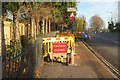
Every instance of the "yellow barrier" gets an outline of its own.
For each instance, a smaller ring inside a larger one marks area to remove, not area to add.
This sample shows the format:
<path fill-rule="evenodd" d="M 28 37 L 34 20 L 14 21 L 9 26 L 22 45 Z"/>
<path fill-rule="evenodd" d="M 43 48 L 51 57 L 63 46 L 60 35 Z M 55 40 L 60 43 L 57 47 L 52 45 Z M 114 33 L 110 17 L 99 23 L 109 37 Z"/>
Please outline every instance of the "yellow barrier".
<path fill-rule="evenodd" d="M 73 37 L 74 39 L 74 35 L 70 33 L 56 33 L 56 37 Z"/>
<path fill-rule="evenodd" d="M 68 60 L 69 63 L 69 59 L 67 59 L 68 55 L 70 55 L 72 51 L 72 49 L 73 48 L 74 49 L 75 47 L 74 39 L 71 35 L 70 37 L 53 37 L 43 38 L 43 55 L 44 59 L 45 57 L 49 57 L 52 61 L 54 58 L 58 59 L 62 58 L 61 59 L 61 63 L 63 60 L 64 59 Z M 56 53 L 58 54 L 53 53 L 53 48 L 52 50 L 53 46 L 53 43 L 67 43 L 67 53 Z M 74 53 L 75 51 L 75 50 L 73 50 Z M 53 57 L 53 55 L 54 55 L 54 56 Z M 59 57 L 60 57 L 61 58 L 59 58 Z M 69 58 L 70 58 L 70 57 L 69 56 Z"/>
<path fill-rule="evenodd" d="M 67 52 L 70 53 L 71 53 L 71 47 L 74 46 L 75 46 L 74 43 L 74 41 L 72 37 L 50 37 L 46 38 L 43 38 L 44 52 L 44 56 L 43 57 L 49 56 L 47 55 L 52 53 L 52 43 L 56 42 L 63 43 L 61 42 L 65 42 L 69 45 L 68 46 Z"/>
<path fill-rule="evenodd" d="M 73 34 L 69 33 L 56 33 L 56 37 L 72 37 L 73 39 L 72 38 L 73 42 L 72 40 L 73 43 L 71 43 L 73 46 L 72 45 L 74 53 L 75 51 L 75 38 Z"/>

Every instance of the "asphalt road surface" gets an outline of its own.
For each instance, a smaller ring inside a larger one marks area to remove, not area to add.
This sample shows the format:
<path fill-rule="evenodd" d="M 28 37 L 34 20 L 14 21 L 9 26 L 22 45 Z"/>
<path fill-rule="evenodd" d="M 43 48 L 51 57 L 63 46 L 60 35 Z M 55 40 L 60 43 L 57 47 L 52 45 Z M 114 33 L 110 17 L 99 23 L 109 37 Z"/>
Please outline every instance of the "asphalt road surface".
<path fill-rule="evenodd" d="M 105 59 L 110 63 L 116 68 L 120 71 L 120 62 L 119 55 L 120 57 L 119 53 L 118 55 L 120 46 L 118 45 L 120 33 L 95 33 L 97 34 L 94 33 L 89 34 L 91 35 L 91 40 L 85 40 L 86 43 L 96 51 Z"/>

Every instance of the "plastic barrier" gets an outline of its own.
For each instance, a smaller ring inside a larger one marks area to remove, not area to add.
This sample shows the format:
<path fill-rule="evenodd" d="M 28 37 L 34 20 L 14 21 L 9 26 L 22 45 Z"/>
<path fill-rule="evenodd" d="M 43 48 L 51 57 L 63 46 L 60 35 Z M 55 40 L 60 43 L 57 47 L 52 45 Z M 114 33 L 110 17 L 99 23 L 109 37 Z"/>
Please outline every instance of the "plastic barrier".
<path fill-rule="evenodd" d="M 83 34 L 82 36 L 83 32 L 77 31 L 72 33 L 74 34 L 76 38 L 83 38 Z"/>
<path fill-rule="evenodd" d="M 70 63 L 69 57 L 70 59 L 71 52 L 75 52 L 76 51 L 71 48 L 75 48 L 74 37 L 73 39 L 74 36 L 74 34 L 72 38 L 72 36 L 68 37 L 53 37 L 43 38 L 43 57 L 45 58 L 46 57 L 51 59 L 52 60 L 58 60 L 62 62 L 64 62 L 65 59 L 68 65 L 69 62 Z"/>
<path fill-rule="evenodd" d="M 73 43 L 71 44 L 75 45 L 75 38 L 73 34 L 69 33 L 56 33 L 56 37 L 72 37 L 73 39 Z M 75 53 L 75 46 L 73 46 L 73 50 Z"/>
<path fill-rule="evenodd" d="M 63 33 L 73 33 L 69 31 L 70 32 L 66 31 L 64 32 L 60 32 Z"/>

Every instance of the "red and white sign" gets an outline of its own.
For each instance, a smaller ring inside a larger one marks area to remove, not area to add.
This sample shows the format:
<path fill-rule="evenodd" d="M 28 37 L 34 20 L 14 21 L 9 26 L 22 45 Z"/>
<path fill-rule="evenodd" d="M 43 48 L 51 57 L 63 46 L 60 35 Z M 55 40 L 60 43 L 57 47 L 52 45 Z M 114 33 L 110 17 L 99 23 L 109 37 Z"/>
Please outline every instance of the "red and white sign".
<path fill-rule="evenodd" d="M 53 51 L 53 53 L 67 53 L 67 43 L 53 43 L 52 47 Z"/>
<path fill-rule="evenodd" d="M 73 22 L 75 21 L 75 16 L 73 12 L 70 14 L 70 21 Z"/>

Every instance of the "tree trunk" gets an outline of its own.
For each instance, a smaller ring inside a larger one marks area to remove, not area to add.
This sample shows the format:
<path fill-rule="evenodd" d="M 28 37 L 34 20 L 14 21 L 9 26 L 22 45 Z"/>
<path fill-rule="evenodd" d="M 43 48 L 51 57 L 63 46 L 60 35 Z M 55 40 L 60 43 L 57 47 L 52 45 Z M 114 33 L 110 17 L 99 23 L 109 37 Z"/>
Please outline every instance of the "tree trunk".
<path fill-rule="evenodd" d="M 48 29 L 47 18 L 46 21 L 46 34 L 48 31 L 47 32 Z"/>
<path fill-rule="evenodd" d="M 52 26 L 51 30 L 53 31 L 54 27 L 54 23 L 52 21 Z"/>
<path fill-rule="evenodd" d="M 19 38 L 18 33 L 19 33 L 18 28 L 18 23 L 17 19 L 18 19 L 16 14 L 13 14 L 13 27 L 14 35 L 13 33 L 14 37 L 14 41 L 15 41 Z M 15 42 L 15 44 L 16 44 L 16 43 Z"/>
<path fill-rule="evenodd" d="M 21 35 L 24 35 L 24 26 L 22 25 Z"/>
<path fill-rule="evenodd" d="M 32 18 L 31 21 L 31 35 L 33 39 L 34 36 L 34 18 Z"/>
<path fill-rule="evenodd" d="M 30 38 L 30 24 L 28 24 L 28 38 Z"/>
<path fill-rule="evenodd" d="M 45 20 L 43 18 L 43 33 L 44 35 L 44 30 Z"/>
<path fill-rule="evenodd" d="M 55 22 L 54 24 L 54 32 L 55 30 Z"/>
<path fill-rule="evenodd" d="M 51 32 L 51 21 L 50 23 L 51 20 L 49 18 L 49 32 Z"/>
<path fill-rule="evenodd" d="M 36 31 L 38 37 L 39 33 L 39 22 L 40 20 L 38 18 L 37 23 L 37 31 L 36 29 L 37 33 Z"/>
<path fill-rule="evenodd" d="M 36 41 L 36 27 L 37 27 L 35 23 L 34 29 L 35 39 Z"/>
<path fill-rule="evenodd" d="M 15 22 L 17 23 L 15 23 L 16 31 L 15 29 L 16 33 L 15 31 L 16 36 L 16 40 L 20 39 L 19 38 L 19 32 L 18 27 L 19 29 L 18 25 L 19 25 L 17 18 L 16 18 Z"/>

